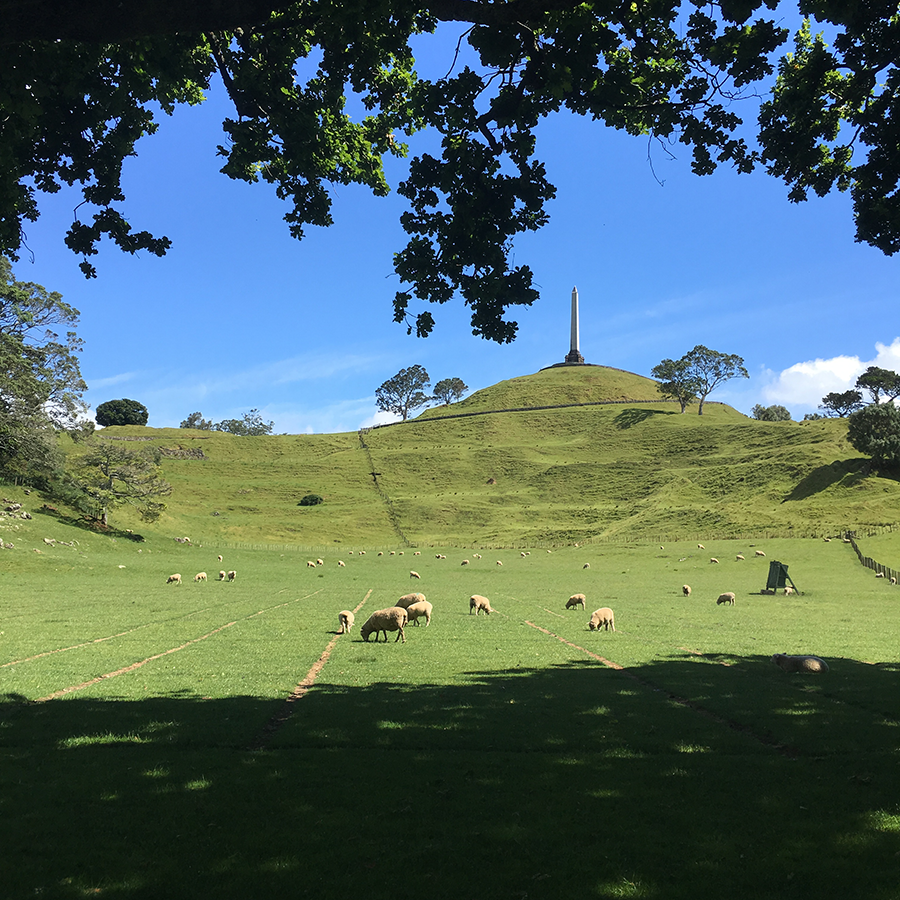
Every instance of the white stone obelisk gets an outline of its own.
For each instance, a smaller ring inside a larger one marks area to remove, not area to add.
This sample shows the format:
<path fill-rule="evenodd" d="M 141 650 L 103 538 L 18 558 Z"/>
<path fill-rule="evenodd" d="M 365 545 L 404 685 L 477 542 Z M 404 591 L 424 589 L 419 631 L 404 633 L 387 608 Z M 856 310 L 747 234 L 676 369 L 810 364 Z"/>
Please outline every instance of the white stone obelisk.
<path fill-rule="evenodd" d="M 570 342 L 570 350 L 565 359 L 566 364 L 584 364 L 584 358 L 580 352 L 579 345 L 579 300 L 577 287 L 573 287 L 571 298 L 571 319 Z"/>

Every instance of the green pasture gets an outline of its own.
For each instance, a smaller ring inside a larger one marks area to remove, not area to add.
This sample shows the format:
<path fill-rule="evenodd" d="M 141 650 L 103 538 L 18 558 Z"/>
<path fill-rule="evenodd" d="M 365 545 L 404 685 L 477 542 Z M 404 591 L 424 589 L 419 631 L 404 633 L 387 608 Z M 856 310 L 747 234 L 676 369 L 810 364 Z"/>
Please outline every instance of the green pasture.
<path fill-rule="evenodd" d="M 900 743 L 900 589 L 873 578 L 846 543 L 800 539 L 607 544 L 514 550 L 390 547 L 361 554 L 336 546 L 316 553 L 176 544 L 157 535 L 140 544 L 35 516 L 0 559 L 0 826 L 5 857 L 2 898 L 370 897 L 375 898 L 744 897 L 900 897 L 900 784 L 896 776 Z M 418 589 L 435 605 L 431 627 L 407 627 L 407 643 L 364 643 L 357 632 L 368 613 Z M 787 676 L 769 661 L 774 652 L 818 654 L 831 665 L 824 676 Z M 784 561 L 801 594 L 791 597 L 761 595 L 771 559 Z M 586 620 L 601 605 L 615 609 L 617 632 L 589 632 Z M 286 702 L 330 646 L 331 652 L 305 696 Z M 468 614 L 471 593 L 489 596 L 497 612 L 489 617 Z M 356 630 L 337 637 L 337 612 L 358 607 Z M 220 568 L 237 570 L 235 583 L 192 583 L 198 570 L 215 579 Z M 575 591 L 588 595 L 587 611 L 563 608 Z M 737 593 L 736 606 L 717 606 L 714 598 L 727 589 Z M 45 544 L 42 537 L 74 537 L 77 545 Z M 164 583 L 177 570 L 184 584 Z"/>

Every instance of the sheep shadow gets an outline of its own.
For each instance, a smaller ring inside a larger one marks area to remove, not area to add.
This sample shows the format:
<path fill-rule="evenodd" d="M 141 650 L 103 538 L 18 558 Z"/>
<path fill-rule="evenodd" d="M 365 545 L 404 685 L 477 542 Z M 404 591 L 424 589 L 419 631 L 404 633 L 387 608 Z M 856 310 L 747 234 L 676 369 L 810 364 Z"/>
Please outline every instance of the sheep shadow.
<path fill-rule="evenodd" d="M 553 900 L 563 892 L 609 899 L 631 893 L 694 900 L 701 879 L 707 895 L 779 896 L 778 886 L 803 884 L 802 896 L 894 896 L 895 833 L 878 825 L 877 811 L 893 804 L 896 735 L 887 718 L 900 719 L 900 664 L 834 660 L 827 676 L 786 675 L 764 656 L 713 656 L 702 659 L 675 656 L 617 671 L 592 660 L 464 673 L 452 685 L 398 674 L 398 681 L 354 684 L 327 669 L 261 752 L 247 749 L 281 702 L 255 695 L 207 698 L 185 691 L 141 700 L 82 698 L 28 705 L 15 695 L 0 703 L 0 791 L 5 801 L 0 833 L 8 866 L 6 897 L 72 898 L 98 892 L 118 900 L 209 898 L 243 900 L 249 896 L 341 898 L 361 894 L 372 900 L 412 900 L 426 890 L 437 900 L 482 896 Z"/>
<path fill-rule="evenodd" d="M 675 415 L 674 411 L 636 408 L 627 408 L 617 415 L 613 420 L 615 427 L 621 430 L 625 430 L 641 424 L 653 417 L 663 415 Z"/>

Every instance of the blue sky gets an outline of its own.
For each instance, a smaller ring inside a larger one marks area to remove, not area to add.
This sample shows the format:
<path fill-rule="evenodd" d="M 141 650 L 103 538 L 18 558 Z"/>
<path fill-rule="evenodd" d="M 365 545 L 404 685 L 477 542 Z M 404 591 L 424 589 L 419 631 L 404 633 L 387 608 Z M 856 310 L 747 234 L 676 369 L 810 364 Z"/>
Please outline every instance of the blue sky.
<path fill-rule="evenodd" d="M 725 169 L 702 179 L 691 174 L 689 149 L 677 145 L 672 159 L 659 147 L 574 116 L 562 115 L 540 126 L 538 150 L 558 191 L 548 226 L 515 242 L 515 262 L 531 265 L 542 297 L 533 307 L 516 310 L 520 337 L 503 347 L 472 336 L 466 309 L 458 302 L 431 309 L 438 325 L 430 338 L 420 340 L 392 321 L 392 298 L 401 285 L 392 271 L 392 254 L 406 244 L 399 223 L 402 197 L 373 198 L 360 188 L 334 188 L 334 227 L 310 230 L 302 243 L 291 238 L 282 217 L 286 210 L 268 186 L 232 182 L 220 173 L 215 150 L 229 106 L 220 85 L 203 106 L 163 117 L 159 134 L 143 139 L 125 169 L 126 213 L 134 227 L 170 236 L 174 245 L 166 257 L 128 256 L 107 243 L 94 260 L 100 277 L 86 282 L 62 240 L 78 198 L 70 192 L 43 199 L 41 220 L 26 229 L 33 262 L 27 253 L 14 266 L 15 276 L 57 290 L 82 313 L 79 333 L 87 344 L 81 361 L 91 406 L 124 396 L 146 404 L 153 427 L 177 426 L 193 410 L 216 422 L 258 408 L 278 433 L 347 431 L 391 418 L 376 412 L 375 389 L 404 366 L 423 364 L 434 381 L 457 375 L 473 390 L 559 362 L 568 350 L 570 293 L 576 284 L 581 298 L 581 349 L 587 361 L 646 374 L 664 357 L 678 358 L 698 343 L 743 357 L 751 378 L 730 382 L 711 395 L 749 414 L 754 403 L 786 405 L 797 419 L 815 409 L 825 392 L 847 389 L 871 363 L 900 371 L 900 322 L 894 317 L 900 288 L 900 260 L 854 242 L 850 197 L 838 195 L 791 205 L 784 185 L 761 172 L 743 177 Z M 404 176 L 402 163 L 388 172 L 394 186 Z M 413 140 L 413 151 L 430 140 L 424 136 Z"/>

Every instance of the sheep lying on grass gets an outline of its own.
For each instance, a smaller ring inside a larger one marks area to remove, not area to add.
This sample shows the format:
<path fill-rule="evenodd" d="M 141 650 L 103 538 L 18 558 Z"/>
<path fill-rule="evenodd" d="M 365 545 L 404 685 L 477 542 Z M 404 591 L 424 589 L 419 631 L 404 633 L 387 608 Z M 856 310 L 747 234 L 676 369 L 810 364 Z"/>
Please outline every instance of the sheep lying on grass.
<path fill-rule="evenodd" d="M 407 609 L 413 604 L 420 602 L 425 602 L 426 598 L 424 594 L 420 592 L 406 594 L 399 598 L 395 606 L 405 609 Z"/>
<path fill-rule="evenodd" d="M 384 641 L 387 642 L 387 631 L 399 631 L 396 641 L 401 640 L 405 643 L 404 627 L 408 621 L 407 610 L 400 607 L 392 607 L 373 612 L 360 629 L 360 634 L 364 641 L 368 642 L 369 635 L 373 632 L 375 633 L 375 642 L 378 642 L 378 636 L 380 632 L 384 632 Z"/>
<path fill-rule="evenodd" d="M 339 622 L 341 627 L 340 634 L 349 633 L 354 623 L 355 619 L 354 613 L 349 610 L 342 610 L 339 614 Z"/>
<path fill-rule="evenodd" d="M 580 605 L 582 609 L 586 609 L 585 603 L 586 599 L 585 594 L 581 593 L 576 593 L 571 596 L 566 603 L 566 609 L 574 608 Z"/>
<path fill-rule="evenodd" d="M 686 584 L 681 587 L 683 588 L 682 589 L 683 595 L 687 597 L 691 595 L 691 587 Z"/>
<path fill-rule="evenodd" d="M 167 584 L 173 583 L 178 584 L 182 584 L 182 577 L 180 573 L 176 573 L 171 575 L 167 578 Z"/>
<path fill-rule="evenodd" d="M 194 582 L 203 582 L 207 581 L 207 577 L 208 577 L 206 572 L 198 572 L 194 577 Z"/>
<path fill-rule="evenodd" d="M 430 625 L 431 618 L 433 607 L 429 601 L 422 600 L 410 605 L 407 609 L 408 619 L 410 623 L 415 623 L 417 627 L 419 624 L 418 619 L 423 616 L 426 621 L 426 626 Z"/>
<path fill-rule="evenodd" d="M 716 601 L 717 605 L 723 604 L 727 604 L 734 605 L 735 603 L 736 597 L 734 592 L 725 592 L 720 594 Z"/>
<path fill-rule="evenodd" d="M 489 615 L 495 611 L 491 606 L 488 599 L 480 595 L 472 595 L 470 598 L 470 615 L 474 609 L 476 617 L 482 609 L 486 615 Z"/>
<path fill-rule="evenodd" d="M 610 630 L 615 631 L 614 618 L 614 612 L 609 608 L 601 608 L 593 612 L 588 624 L 591 631 L 604 629 L 608 631 Z"/>
<path fill-rule="evenodd" d="M 829 668 L 826 662 L 817 656 L 805 655 L 796 655 L 775 654 L 771 658 L 774 663 L 780 667 L 783 671 L 791 673 L 820 673 L 827 672 Z"/>

